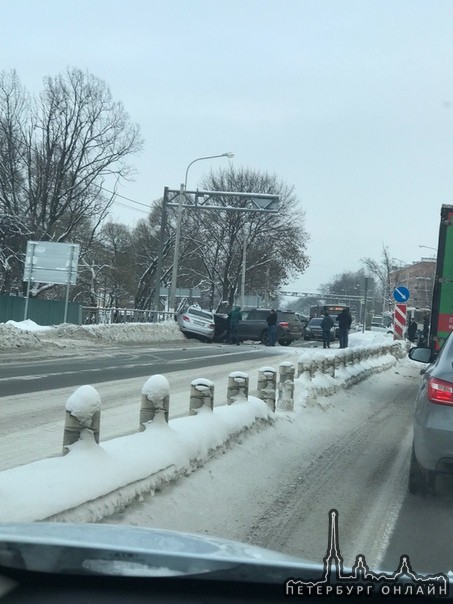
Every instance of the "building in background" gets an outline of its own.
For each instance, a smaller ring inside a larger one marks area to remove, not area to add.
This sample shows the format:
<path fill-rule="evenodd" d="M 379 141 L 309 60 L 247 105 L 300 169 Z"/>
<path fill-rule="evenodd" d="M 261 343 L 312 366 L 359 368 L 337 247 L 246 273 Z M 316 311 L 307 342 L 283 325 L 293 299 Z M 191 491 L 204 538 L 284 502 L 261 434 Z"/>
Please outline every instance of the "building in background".
<path fill-rule="evenodd" d="M 401 267 L 396 270 L 391 272 L 389 276 L 392 291 L 396 286 L 403 286 L 407 287 L 410 293 L 410 297 L 408 301 L 408 309 L 411 316 L 415 315 L 418 322 L 420 315 L 431 312 L 432 299 L 436 264 L 436 258 L 421 258 L 420 261 Z"/>

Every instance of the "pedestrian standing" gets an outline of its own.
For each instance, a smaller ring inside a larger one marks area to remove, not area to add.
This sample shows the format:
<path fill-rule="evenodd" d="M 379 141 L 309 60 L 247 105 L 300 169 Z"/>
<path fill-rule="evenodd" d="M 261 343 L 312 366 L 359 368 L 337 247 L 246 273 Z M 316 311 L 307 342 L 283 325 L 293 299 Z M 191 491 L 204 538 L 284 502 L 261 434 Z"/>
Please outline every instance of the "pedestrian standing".
<path fill-rule="evenodd" d="M 333 319 L 328 312 L 325 312 L 321 324 L 323 344 L 323 348 L 330 348 L 331 330 L 334 325 Z"/>
<path fill-rule="evenodd" d="M 277 313 L 275 309 L 271 309 L 270 313 L 266 319 L 268 327 L 268 335 L 267 342 L 266 346 L 275 346 L 277 338 Z"/>
<path fill-rule="evenodd" d="M 413 343 L 415 341 L 415 337 L 417 333 L 418 328 L 417 323 L 413 317 L 407 330 L 407 336 L 409 340 L 409 341 Z"/>
<path fill-rule="evenodd" d="M 241 306 L 237 306 L 230 312 L 230 338 L 231 344 L 240 345 L 238 330 L 239 324 L 242 319 Z"/>
<path fill-rule="evenodd" d="M 337 319 L 339 326 L 339 348 L 346 348 L 348 345 L 348 338 L 349 330 L 351 326 L 352 322 L 352 318 L 349 312 L 349 308 L 343 308 Z"/>
<path fill-rule="evenodd" d="M 423 329 L 422 333 L 423 337 L 423 342 L 426 347 L 428 345 L 429 325 L 429 318 L 426 314 L 423 320 Z"/>

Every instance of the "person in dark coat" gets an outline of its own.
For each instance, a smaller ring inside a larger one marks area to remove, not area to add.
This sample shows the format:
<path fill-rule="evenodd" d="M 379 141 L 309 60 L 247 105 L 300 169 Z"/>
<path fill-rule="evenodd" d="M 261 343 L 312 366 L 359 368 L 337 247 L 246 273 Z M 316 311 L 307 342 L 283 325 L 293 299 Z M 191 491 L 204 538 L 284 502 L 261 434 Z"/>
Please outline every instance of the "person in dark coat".
<path fill-rule="evenodd" d="M 229 316 L 230 320 L 230 340 L 232 344 L 240 345 L 239 339 L 238 330 L 239 323 L 242 319 L 242 315 L 240 306 L 236 306 L 231 312 Z"/>
<path fill-rule="evenodd" d="M 423 342 L 426 347 L 428 345 L 429 325 L 429 318 L 426 314 L 423 320 L 423 328 L 422 332 Z"/>
<path fill-rule="evenodd" d="M 415 337 L 417 333 L 418 328 L 417 323 L 413 317 L 407 330 L 407 336 L 409 340 L 409 341 L 413 343 L 415 341 Z"/>
<path fill-rule="evenodd" d="M 339 348 L 346 348 L 348 345 L 348 338 L 349 330 L 351 326 L 352 322 L 352 318 L 347 308 L 344 308 L 338 316 L 337 321 L 338 319 L 339 331 Z"/>
<path fill-rule="evenodd" d="M 320 325 L 322 329 L 323 348 L 330 348 L 331 330 L 334 324 L 332 317 L 326 311 Z"/>
<path fill-rule="evenodd" d="M 268 327 L 268 340 L 266 346 L 275 346 L 277 338 L 277 313 L 275 309 L 272 309 L 266 320 Z"/>

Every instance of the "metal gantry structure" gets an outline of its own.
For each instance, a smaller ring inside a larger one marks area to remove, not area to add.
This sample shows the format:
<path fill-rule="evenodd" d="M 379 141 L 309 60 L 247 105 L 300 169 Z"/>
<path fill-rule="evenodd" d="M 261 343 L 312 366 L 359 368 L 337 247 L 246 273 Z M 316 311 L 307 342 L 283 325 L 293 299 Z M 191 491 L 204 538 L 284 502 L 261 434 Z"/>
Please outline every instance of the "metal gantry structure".
<path fill-rule="evenodd" d="M 164 188 L 159 242 L 155 284 L 155 292 L 156 306 L 159 307 L 160 285 L 162 277 L 163 253 L 165 242 L 165 233 L 167 221 L 167 207 L 178 207 L 178 221 L 184 208 L 198 211 L 252 212 L 278 213 L 280 199 L 279 195 L 257 193 L 214 191 L 187 191 L 182 184 L 181 189 L 174 189 Z M 170 307 L 174 305 L 178 264 L 178 257 L 174 258 L 172 285 L 169 297 Z"/>

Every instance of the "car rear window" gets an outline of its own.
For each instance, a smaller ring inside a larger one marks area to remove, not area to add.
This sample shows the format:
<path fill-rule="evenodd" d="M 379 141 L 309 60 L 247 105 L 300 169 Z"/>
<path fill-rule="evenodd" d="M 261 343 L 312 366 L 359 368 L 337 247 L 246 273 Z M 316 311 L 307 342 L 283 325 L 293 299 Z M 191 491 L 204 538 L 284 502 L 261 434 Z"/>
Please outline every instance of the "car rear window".
<path fill-rule="evenodd" d="M 296 317 L 295 313 L 285 312 L 278 312 L 278 317 L 289 322 L 296 321 L 297 321 L 297 317 Z"/>
<path fill-rule="evenodd" d="M 310 320 L 309 325 L 312 326 L 320 325 L 322 320 L 322 318 L 315 318 Z"/>
<path fill-rule="evenodd" d="M 203 318 L 210 321 L 213 321 L 213 316 L 210 312 L 204 311 L 200 309 L 188 309 L 187 313 L 191 315 Z"/>

